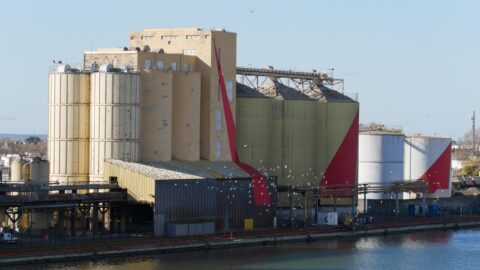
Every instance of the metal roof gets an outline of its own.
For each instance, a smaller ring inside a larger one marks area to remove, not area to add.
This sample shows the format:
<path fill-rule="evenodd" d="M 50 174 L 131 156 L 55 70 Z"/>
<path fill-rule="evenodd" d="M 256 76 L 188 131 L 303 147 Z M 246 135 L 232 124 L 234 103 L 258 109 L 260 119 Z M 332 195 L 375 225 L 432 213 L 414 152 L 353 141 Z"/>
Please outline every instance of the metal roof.
<path fill-rule="evenodd" d="M 251 177 L 234 163 L 226 161 L 207 161 L 203 160 L 197 161 L 180 161 L 174 160 L 166 162 L 142 163 L 136 163 L 117 160 L 105 160 L 107 162 L 132 171 L 156 180 L 192 179 L 229 179 Z"/>

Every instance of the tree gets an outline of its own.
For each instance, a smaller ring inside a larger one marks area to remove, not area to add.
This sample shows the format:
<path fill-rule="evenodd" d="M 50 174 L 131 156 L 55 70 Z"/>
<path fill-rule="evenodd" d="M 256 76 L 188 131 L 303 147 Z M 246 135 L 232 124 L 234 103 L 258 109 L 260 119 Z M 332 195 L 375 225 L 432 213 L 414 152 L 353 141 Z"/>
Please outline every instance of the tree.
<path fill-rule="evenodd" d="M 31 137 L 27 137 L 24 141 L 27 143 L 31 143 L 36 144 L 42 141 L 41 140 L 39 137 L 35 136 L 29 136 Z"/>
<path fill-rule="evenodd" d="M 464 162 L 462 169 L 462 175 L 465 176 L 479 176 L 480 170 L 480 158 L 472 158 L 469 160 Z"/>
<path fill-rule="evenodd" d="M 472 144 L 472 130 L 470 130 L 464 134 L 462 138 L 459 138 L 458 142 L 459 144 L 470 145 Z M 475 142 L 477 145 L 480 144 L 480 129 L 476 129 L 475 132 Z"/>

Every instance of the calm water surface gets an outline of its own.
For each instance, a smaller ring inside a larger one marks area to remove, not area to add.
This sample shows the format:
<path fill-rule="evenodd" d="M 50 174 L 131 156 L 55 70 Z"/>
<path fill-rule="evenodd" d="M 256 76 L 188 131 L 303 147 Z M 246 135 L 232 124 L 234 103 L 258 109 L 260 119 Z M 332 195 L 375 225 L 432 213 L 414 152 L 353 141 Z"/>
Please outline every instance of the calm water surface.
<path fill-rule="evenodd" d="M 78 270 L 82 269 L 111 270 L 193 269 L 197 270 L 210 269 L 357 269 L 361 270 L 372 269 L 480 269 L 480 229 L 471 230 L 428 232 L 398 235 L 362 238 L 358 239 L 318 241 L 311 243 L 284 244 L 273 246 L 249 247 L 204 251 L 175 253 L 112 259 L 17 267 L 12 267 L 8 269 L 59 269 Z"/>

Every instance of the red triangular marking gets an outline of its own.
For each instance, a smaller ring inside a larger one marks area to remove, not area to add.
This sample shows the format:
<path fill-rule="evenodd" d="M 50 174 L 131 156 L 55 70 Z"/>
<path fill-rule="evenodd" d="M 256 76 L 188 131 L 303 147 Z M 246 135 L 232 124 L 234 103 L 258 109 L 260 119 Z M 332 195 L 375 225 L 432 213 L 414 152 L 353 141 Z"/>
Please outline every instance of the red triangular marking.
<path fill-rule="evenodd" d="M 260 172 L 253 167 L 247 164 L 240 162 L 236 148 L 236 133 L 235 124 L 230 104 L 228 100 L 223 74 L 216 47 L 215 42 L 213 42 L 215 54 L 215 58 L 218 72 L 221 96 L 224 112 L 226 123 L 230 149 L 231 157 L 234 163 L 235 163 L 252 177 L 252 188 L 254 195 L 255 205 L 266 205 L 271 204 L 271 199 L 268 190 L 266 179 Z"/>
<path fill-rule="evenodd" d="M 427 181 L 428 185 L 428 193 L 434 193 L 438 189 L 448 189 L 450 180 L 451 154 L 451 142 L 444 151 L 439 157 L 432 165 L 420 178 L 420 180 Z"/>
<path fill-rule="evenodd" d="M 358 137 L 359 127 L 359 113 L 357 112 L 347 133 L 338 150 L 326 170 L 324 176 L 320 182 L 320 186 L 353 186 L 356 184 L 357 168 Z"/>

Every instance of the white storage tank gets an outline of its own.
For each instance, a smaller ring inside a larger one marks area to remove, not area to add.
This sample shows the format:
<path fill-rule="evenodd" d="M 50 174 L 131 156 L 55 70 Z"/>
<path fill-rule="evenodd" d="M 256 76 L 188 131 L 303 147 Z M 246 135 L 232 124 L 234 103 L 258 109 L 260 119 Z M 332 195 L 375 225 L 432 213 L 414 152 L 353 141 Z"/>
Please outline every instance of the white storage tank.
<path fill-rule="evenodd" d="M 22 170 L 23 166 L 26 162 L 23 159 L 19 158 L 17 159 L 15 159 L 11 164 L 11 169 L 10 174 L 11 172 L 10 181 L 17 182 L 22 180 Z"/>
<path fill-rule="evenodd" d="M 50 184 L 49 183 L 49 162 L 38 157 L 37 157 L 32 160 L 32 161 L 30 165 L 30 180 L 33 182 L 40 183 L 46 185 Z"/>
<path fill-rule="evenodd" d="M 90 116 L 90 181 L 99 181 L 103 180 L 103 163 L 105 159 L 116 159 L 133 162 L 138 161 L 139 151 L 140 125 L 139 95 L 140 83 L 140 75 L 136 73 L 112 72 L 97 72 L 91 74 L 91 93 Z"/>
<path fill-rule="evenodd" d="M 89 131 L 90 111 L 89 107 L 90 99 L 90 73 L 74 72 L 66 68 L 60 68 L 55 72 L 49 74 L 49 117 L 48 140 L 48 155 L 50 162 L 50 180 L 54 182 L 64 183 L 81 182 L 88 181 L 89 167 Z"/>
<path fill-rule="evenodd" d="M 369 183 L 378 184 L 389 184 L 398 181 L 403 181 L 404 177 L 404 136 L 401 132 L 381 131 L 362 131 L 359 136 L 359 184 L 365 184 Z M 375 193 L 367 193 L 367 199 L 388 199 L 395 198 L 395 194 Z M 363 195 L 359 193 L 359 199 L 363 199 Z M 402 194 L 399 194 L 401 199 Z"/>
<path fill-rule="evenodd" d="M 428 197 L 432 198 L 451 197 L 451 138 L 422 136 L 410 136 L 405 138 L 405 150 L 404 157 L 405 161 L 404 166 L 404 172 L 406 180 L 423 180 L 428 182 Z"/>

